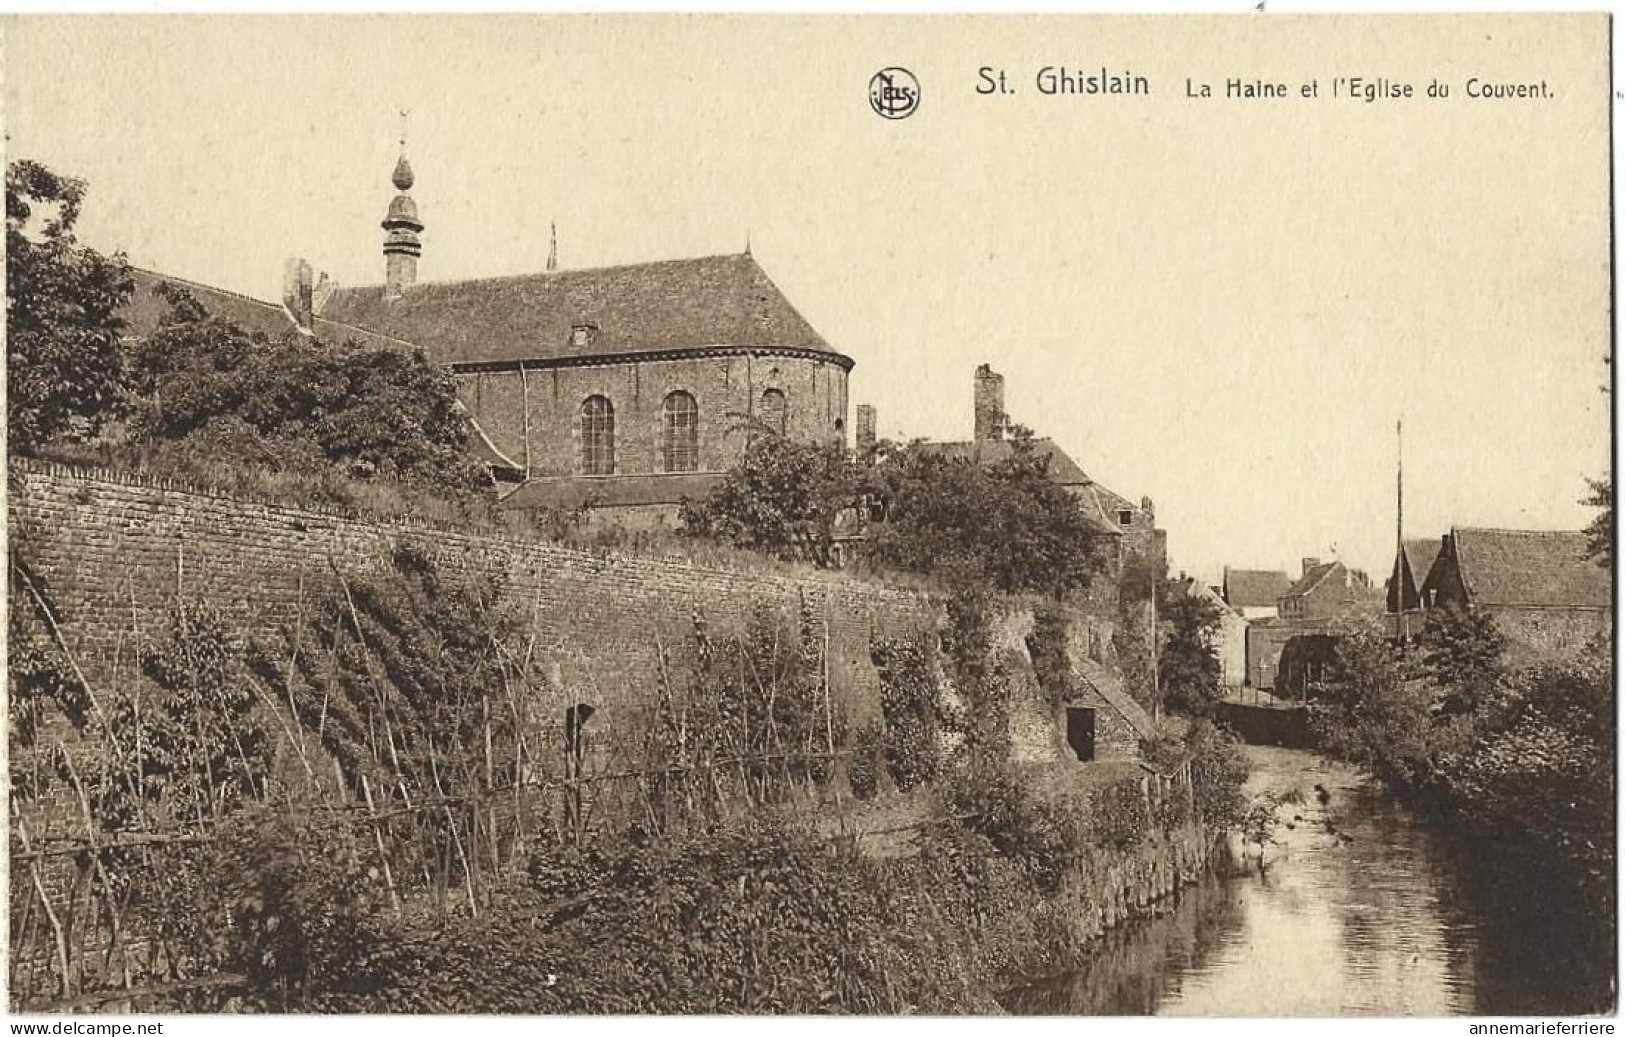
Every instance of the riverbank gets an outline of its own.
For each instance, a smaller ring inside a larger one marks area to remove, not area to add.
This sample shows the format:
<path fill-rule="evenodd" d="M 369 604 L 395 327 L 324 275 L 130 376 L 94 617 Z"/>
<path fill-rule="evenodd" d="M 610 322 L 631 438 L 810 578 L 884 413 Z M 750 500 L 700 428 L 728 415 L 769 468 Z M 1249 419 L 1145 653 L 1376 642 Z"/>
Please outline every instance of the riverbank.
<path fill-rule="evenodd" d="M 1254 766 L 1248 794 L 1303 789 L 1304 803 L 1282 808 L 1282 824 L 1259 869 L 1257 847 L 1248 846 L 1240 867 L 1187 888 L 1152 917 L 1110 933 L 1083 968 L 1019 986 L 1003 999 L 1017 1013 L 1261 1016 L 1578 1014 L 1606 1010 L 1612 1002 L 1611 978 L 1581 943 L 1571 912 L 1531 912 L 1542 896 L 1525 875 L 1521 889 L 1492 878 L 1481 846 L 1476 852 L 1388 793 L 1375 779 L 1353 766 L 1296 750 L 1251 745 L 1245 749 Z"/>

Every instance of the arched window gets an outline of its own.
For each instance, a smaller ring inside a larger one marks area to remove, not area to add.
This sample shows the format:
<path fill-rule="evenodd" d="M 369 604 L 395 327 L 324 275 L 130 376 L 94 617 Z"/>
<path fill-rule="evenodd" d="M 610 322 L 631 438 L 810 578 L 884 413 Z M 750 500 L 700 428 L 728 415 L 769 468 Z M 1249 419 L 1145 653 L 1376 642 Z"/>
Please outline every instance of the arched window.
<path fill-rule="evenodd" d="M 581 411 L 581 430 L 582 472 L 588 475 L 609 475 L 615 473 L 614 412 L 610 399 L 595 394 L 584 401 Z"/>
<path fill-rule="evenodd" d="M 697 403 L 691 394 L 680 390 L 668 394 L 663 401 L 661 435 L 661 457 L 662 469 L 667 472 L 693 472 L 699 469 L 698 446 L 699 420 Z"/>
<path fill-rule="evenodd" d="M 763 392 L 760 405 L 760 420 L 768 428 L 782 436 L 786 431 L 787 411 L 785 394 L 780 389 L 770 388 Z"/>

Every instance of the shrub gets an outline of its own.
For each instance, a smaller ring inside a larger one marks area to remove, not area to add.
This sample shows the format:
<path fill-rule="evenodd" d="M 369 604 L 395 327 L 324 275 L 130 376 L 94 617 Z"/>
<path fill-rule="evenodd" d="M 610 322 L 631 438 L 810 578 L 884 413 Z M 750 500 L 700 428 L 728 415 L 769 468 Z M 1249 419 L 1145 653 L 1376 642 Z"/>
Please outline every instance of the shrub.
<path fill-rule="evenodd" d="M 882 638 L 871 642 L 870 653 L 880 679 L 882 712 L 885 723 L 885 756 L 889 772 L 898 790 L 905 792 L 934 780 L 939 771 L 939 718 L 936 703 L 936 690 L 924 646 L 919 639 L 907 638 L 896 639 Z"/>
<path fill-rule="evenodd" d="M 1249 765 L 1240 748 L 1240 742 L 1230 730 L 1205 719 L 1199 719 L 1193 725 L 1187 740 L 1191 750 L 1193 794 L 1197 818 L 1204 824 L 1216 830 L 1229 830 L 1240 823 L 1247 803 L 1242 791 L 1249 772 Z"/>
<path fill-rule="evenodd" d="M 1128 850 L 1140 844 L 1148 833 L 1153 820 L 1145 793 L 1141 790 L 1140 779 L 1124 778 L 1111 784 L 1097 794 L 1090 810 L 1090 828 L 1091 842 L 1117 850 Z"/>
<path fill-rule="evenodd" d="M 1013 859 L 1029 870 L 1040 889 L 1051 893 L 1058 887 L 1065 865 L 1081 844 L 1076 814 L 1031 790 L 1013 773 L 1009 764 L 979 756 L 955 772 L 942 787 L 943 806 L 967 829 L 987 840 L 998 852 Z"/>

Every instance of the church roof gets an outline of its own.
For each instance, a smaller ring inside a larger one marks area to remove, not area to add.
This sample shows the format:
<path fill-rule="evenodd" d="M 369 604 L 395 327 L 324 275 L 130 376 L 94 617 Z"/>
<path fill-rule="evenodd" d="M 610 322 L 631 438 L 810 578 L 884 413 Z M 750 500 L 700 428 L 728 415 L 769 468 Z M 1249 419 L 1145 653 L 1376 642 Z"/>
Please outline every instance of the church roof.
<path fill-rule="evenodd" d="M 1459 527 L 1451 531 L 1461 578 L 1474 605 L 1605 608 L 1612 603 L 1612 575 L 1609 568 L 1597 564 L 1588 554 L 1588 541 L 1584 532 L 1530 531 Z"/>
<path fill-rule="evenodd" d="M 144 337 L 153 333 L 169 311 L 169 303 L 157 293 L 158 285 L 165 284 L 184 289 L 193 296 L 210 316 L 229 321 L 246 332 L 262 334 L 269 339 L 279 341 L 298 332 L 293 316 L 284 305 L 260 300 L 243 294 L 132 266 L 129 271 L 135 288 L 120 313 L 126 324 L 126 335 Z M 375 332 L 318 317 L 313 322 L 315 334 L 325 341 L 336 343 L 351 341 L 368 348 L 409 349 L 411 344 Z"/>
<path fill-rule="evenodd" d="M 712 347 L 777 347 L 820 352 L 849 366 L 852 362 L 834 352 L 788 301 L 750 254 L 742 254 L 450 282 L 425 282 L 406 287 L 402 295 L 387 299 L 383 285 L 336 289 L 321 308 L 321 316 L 417 343 L 441 364 L 526 360 L 558 360 Z M 587 345 L 573 344 L 573 329 L 590 325 Z"/>

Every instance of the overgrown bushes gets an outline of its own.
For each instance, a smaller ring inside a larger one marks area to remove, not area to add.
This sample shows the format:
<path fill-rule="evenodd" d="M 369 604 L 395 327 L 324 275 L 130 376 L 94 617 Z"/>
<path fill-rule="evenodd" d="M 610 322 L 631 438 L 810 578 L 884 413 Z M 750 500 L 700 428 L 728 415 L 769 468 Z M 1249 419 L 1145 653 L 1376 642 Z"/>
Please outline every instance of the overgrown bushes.
<path fill-rule="evenodd" d="M 1366 766 L 1397 791 L 1451 817 L 1465 833 L 1489 836 L 1493 845 L 1520 846 L 1585 895 L 1596 917 L 1611 917 L 1615 853 L 1614 718 L 1611 644 L 1601 639 L 1580 655 L 1519 668 L 1506 666 L 1502 641 L 1488 618 L 1435 609 L 1418 641 L 1398 648 L 1373 631 L 1363 631 L 1342 640 L 1337 674 L 1326 686 L 1314 718 L 1325 749 Z"/>

